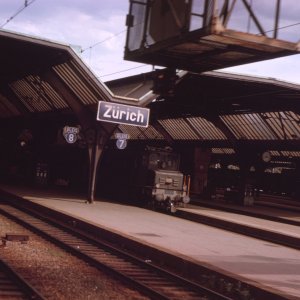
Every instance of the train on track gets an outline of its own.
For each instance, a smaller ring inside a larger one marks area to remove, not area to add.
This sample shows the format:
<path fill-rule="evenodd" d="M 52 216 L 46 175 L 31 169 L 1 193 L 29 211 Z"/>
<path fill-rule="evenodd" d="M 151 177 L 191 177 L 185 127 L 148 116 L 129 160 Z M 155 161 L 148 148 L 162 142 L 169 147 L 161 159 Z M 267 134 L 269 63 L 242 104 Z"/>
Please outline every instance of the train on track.
<path fill-rule="evenodd" d="M 137 159 L 135 163 L 137 172 L 136 173 L 135 184 L 136 194 L 153 209 L 161 209 L 170 212 L 176 212 L 176 207 L 186 205 L 190 200 L 189 194 L 190 186 L 190 175 L 185 175 L 179 170 L 180 162 L 180 158 L 179 154 L 173 152 L 170 147 L 162 148 L 146 147 L 146 148 L 141 157 Z"/>
<path fill-rule="evenodd" d="M 111 149 L 107 149 L 107 155 L 104 155 L 100 168 L 100 174 L 98 184 L 99 195 L 120 202 L 127 202 L 139 206 L 171 212 L 176 212 L 176 207 L 186 205 L 190 200 L 189 194 L 190 192 L 190 175 L 185 175 L 180 170 L 180 155 L 176 153 L 170 148 L 162 148 L 145 146 L 142 148 L 127 148 L 123 150 Z"/>

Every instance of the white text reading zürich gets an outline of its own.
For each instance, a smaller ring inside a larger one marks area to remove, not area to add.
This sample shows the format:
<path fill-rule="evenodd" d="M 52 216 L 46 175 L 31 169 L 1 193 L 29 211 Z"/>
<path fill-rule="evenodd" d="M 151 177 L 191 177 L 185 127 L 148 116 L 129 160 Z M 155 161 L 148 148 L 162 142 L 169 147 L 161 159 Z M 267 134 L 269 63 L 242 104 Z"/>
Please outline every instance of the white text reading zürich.
<path fill-rule="evenodd" d="M 141 123 L 145 122 L 144 121 L 144 116 L 139 110 L 136 112 L 131 110 L 130 108 L 122 109 L 118 106 L 107 104 L 106 103 L 105 108 L 106 109 L 103 115 L 105 118 L 117 120 L 123 120 Z"/>

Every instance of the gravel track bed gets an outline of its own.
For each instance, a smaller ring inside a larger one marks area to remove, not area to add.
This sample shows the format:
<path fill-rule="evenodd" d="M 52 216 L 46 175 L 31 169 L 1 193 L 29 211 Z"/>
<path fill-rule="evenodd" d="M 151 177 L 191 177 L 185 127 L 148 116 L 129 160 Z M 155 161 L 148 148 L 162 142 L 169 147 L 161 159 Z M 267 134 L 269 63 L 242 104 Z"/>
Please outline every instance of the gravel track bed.
<path fill-rule="evenodd" d="M 149 299 L 136 291 L 132 290 L 116 280 L 72 255 L 62 250 L 51 243 L 32 233 L 5 217 L 0 215 L 0 237 L 4 237 L 8 233 L 21 234 L 25 234 L 29 235 L 29 241 L 25 244 L 18 242 L 7 242 L 5 247 L 0 246 L 0 257 L 4 259 L 24 277 L 28 279 L 33 286 L 44 295 L 47 295 L 47 299 L 60 300 L 68 299 L 76 300 L 121 299 Z"/>

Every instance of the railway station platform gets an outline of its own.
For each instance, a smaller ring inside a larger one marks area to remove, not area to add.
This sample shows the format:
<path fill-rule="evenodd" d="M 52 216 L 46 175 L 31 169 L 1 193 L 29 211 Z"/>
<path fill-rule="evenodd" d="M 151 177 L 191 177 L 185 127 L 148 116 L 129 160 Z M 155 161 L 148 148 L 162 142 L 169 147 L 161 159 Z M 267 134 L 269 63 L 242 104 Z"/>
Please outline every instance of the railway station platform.
<path fill-rule="evenodd" d="M 201 214 L 201 211 L 210 209 L 214 212 L 213 215 L 217 217 L 215 210 L 219 211 L 223 216 L 227 215 L 229 216 L 237 214 L 242 215 L 263 219 L 299 226 L 300 224 L 300 206 L 297 202 L 284 204 L 275 203 L 271 201 L 254 201 L 254 205 L 249 206 L 245 206 L 236 204 L 229 203 L 224 201 L 206 200 L 200 199 L 193 199 L 186 209 L 185 208 L 179 209 L 186 212 L 191 212 L 197 214 Z"/>
<path fill-rule="evenodd" d="M 199 206 L 209 207 L 232 212 L 236 212 L 240 214 L 243 214 L 255 216 L 263 218 L 273 218 L 277 221 L 281 222 L 285 222 L 285 220 L 291 220 L 295 221 L 300 214 L 300 201 L 292 200 L 287 200 L 283 197 L 278 197 L 266 194 L 255 199 L 254 201 L 254 205 L 243 206 L 243 205 L 231 203 L 227 201 L 223 200 L 207 199 L 200 199 L 197 197 L 192 198 L 191 204 Z"/>
<path fill-rule="evenodd" d="M 113 231 L 137 241 L 202 265 L 208 266 L 244 281 L 270 291 L 275 291 L 289 299 L 300 299 L 300 254 L 299 250 L 201 224 L 180 218 L 136 207 L 114 203 L 100 199 L 93 204 L 86 204 L 85 198 L 75 194 L 71 194 L 67 192 L 0 185 L 0 190 L 81 219 L 100 227 Z M 275 231 L 292 236 L 300 241 L 300 230 L 298 226 L 267 220 L 262 220 L 254 217 L 231 213 L 205 207 L 198 207 L 202 214 L 225 219 L 230 218 L 237 228 L 242 223 L 251 226 L 255 226 L 268 231 Z M 300 213 L 289 217 L 299 221 Z M 197 207 L 192 206 L 185 209 L 191 209 L 196 211 Z"/>

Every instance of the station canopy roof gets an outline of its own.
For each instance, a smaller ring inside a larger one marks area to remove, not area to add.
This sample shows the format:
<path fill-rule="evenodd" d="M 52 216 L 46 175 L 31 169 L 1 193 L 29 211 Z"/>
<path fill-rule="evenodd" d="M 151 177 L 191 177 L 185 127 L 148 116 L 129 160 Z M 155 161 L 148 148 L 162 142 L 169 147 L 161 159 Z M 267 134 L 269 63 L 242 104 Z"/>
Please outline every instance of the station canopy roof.
<path fill-rule="evenodd" d="M 0 121 L 5 127 L 5 122 L 38 114 L 71 111 L 80 119 L 82 110 L 88 109 L 95 118 L 98 101 L 112 101 L 126 104 L 148 106 L 151 110 L 151 121 L 148 129 L 126 125 L 119 125 L 117 130 L 129 134 L 132 140 L 152 142 L 189 143 L 211 147 L 216 154 L 232 154 L 237 147 L 252 147 L 263 151 L 268 150 L 279 157 L 300 157 L 300 86 L 268 78 L 260 78 L 213 71 L 201 73 L 197 73 L 181 71 L 172 95 L 163 97 L 153 94 L 151 90 L 153 85 L 153 72 L 116 80 L 103 84 L 83 62 L 70 46 L 34 37 L 26 36 L 2 30 L 0 34 L 0 59 L 1 63 L 0 78 Z"/>
<path fill-rule="evenodd" d="M 190 143 L 201 146 L 212 148 L 213 153 L 229 155 L 235 153 L 235 149 L 240 147 L 259 152 L 270 151 L 273 157 L 280 158 L 300 157 L 300 85 L 285 82 L 270 78 L 262 78 L 215 71 L 201 73 L 185 72 L 181 71 L 171 96 L 159 97 L 148 105 L 151 110 L 152 122 L 148 128 L 142 128 L 125 125 L 118 126 L 124 132 L 130 134 L 131 139 L 146 140 L 154 140 L 167 139 L 175 144 Z M 107 83 L 114 93 L 139 98 L 145 91 L 153 86 L 153 73 L 140 75 L 113 81 Z"/>
<path fill-rule="evenodd" d="M 93 73 L 82 61 L 77 53 L 71 46 L 35 37 L 20 34 L 8 31 L 0 30 L 0 62 L 1 66 L 0 73 L 0 120 L 13 117 L 28 115 L 32 113 L 37 113 L 50 112 L 67 109 L 77 109 L 84 106 L 89 106 L 96 105 L 99 100 L 108 101 L 133 102 L 135 99 L 129 99 L 114 97 L 108 88 L 97 79 Z"/>

